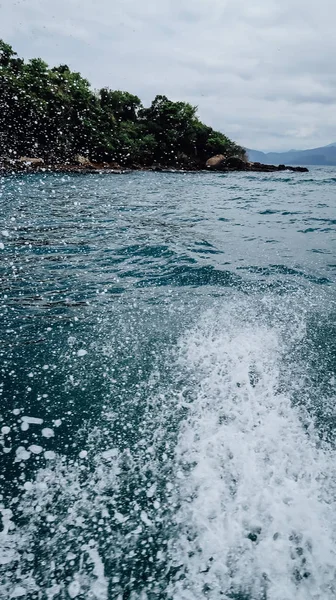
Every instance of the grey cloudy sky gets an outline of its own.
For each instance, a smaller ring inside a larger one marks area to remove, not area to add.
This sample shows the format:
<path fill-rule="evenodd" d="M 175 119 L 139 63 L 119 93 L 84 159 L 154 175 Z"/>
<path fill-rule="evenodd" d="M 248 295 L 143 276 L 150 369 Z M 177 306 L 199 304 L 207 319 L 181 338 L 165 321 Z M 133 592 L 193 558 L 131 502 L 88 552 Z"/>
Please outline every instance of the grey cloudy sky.
<path fill-rule="evenodd" d="M 222 131 L 243 145 L 259 149 L 280 150 L 315 147 L 336 141 L 336 35 L 336 0 L 197 0 L 0 0 L 0 36 L 13 45 L 18 54 L 27 58 L 39 56 L 51 64 L 65 63 L 88 78 L 94 87 L 107 86 L 136 93 L 147 105 L 158 92 L 173 99 L 186 100 L 198 105 L 200 119 Z"/>

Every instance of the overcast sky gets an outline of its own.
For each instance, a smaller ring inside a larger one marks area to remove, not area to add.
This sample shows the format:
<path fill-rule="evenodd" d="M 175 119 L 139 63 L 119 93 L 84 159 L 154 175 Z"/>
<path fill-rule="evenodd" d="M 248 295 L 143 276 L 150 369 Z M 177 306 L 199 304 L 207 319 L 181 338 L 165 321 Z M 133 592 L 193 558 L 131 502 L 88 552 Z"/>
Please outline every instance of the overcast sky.
<path fill-rule="evenodd" d="M 244 146 L 265 150 L 286 150 L 292 148 L 307 148 L 336 142 L 336 34 L 336 0 L 197 0 L 0 0 L 0 37 L 13 45 L 18 54 L 26 58 L 39 56 L 51 64 L 65 63 L 89 79 L 94 87 L 107 86 L 136 93 L 146 105 L 159 93 L 175 100 L 186 100 L 198 106 L 200 119 L 222 131 Z"/>

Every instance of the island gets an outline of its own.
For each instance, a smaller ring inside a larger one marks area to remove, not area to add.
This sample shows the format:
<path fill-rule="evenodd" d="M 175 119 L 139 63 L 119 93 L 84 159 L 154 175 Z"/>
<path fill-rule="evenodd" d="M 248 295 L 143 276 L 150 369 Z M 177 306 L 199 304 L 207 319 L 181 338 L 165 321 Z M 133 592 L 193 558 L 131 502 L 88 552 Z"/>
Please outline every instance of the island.
<path fill-rule="evenodd" d="M 9 44 L 0 39 L 0 174 L 47 171 L 77 173 L 105 172 L 119 174 L 135 170 L 166 171 L 273 171 L 291 170 L 303 172 L 309 170 L 303 167 L 288 167 L 249 162 L 245 150 L 225 135 L 202 123 L 197 115 L 197 108 L 186 102 L 169 100 L 165 95 L 157 95 L 149 107 L 144 107 L 137 96 L 128 92 L 104 88 L 97 90 L 92 89 L 88 81 L 65 65 L 50 68 L 41 58 L 34 58 L 26 62 L 20 58 Z"/>

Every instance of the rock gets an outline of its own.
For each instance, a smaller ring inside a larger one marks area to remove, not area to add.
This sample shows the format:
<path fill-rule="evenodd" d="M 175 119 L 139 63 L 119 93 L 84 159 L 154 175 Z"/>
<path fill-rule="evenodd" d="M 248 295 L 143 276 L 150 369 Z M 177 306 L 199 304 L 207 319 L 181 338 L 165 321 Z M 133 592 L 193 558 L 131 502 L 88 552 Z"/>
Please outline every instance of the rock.
<path fill-rule="evenodd" d="M 226 159 L 224 155 L 223 154 L 219 154 L 209 158 L 206 162 L 206 168 L 214 170 L 218 170 L 221 169 Z"/>
<path fill-rule="evenodd" d="M 282 164 L 277 166 L 276 165 L 272 165 L 264 164 L 257 162 L 253 162 L 255 163 L 249 163 L 249 167 L 247 170 L 262 172 L 267 172 L 282 171 L 287 170 L 285 171 L 300 172 L 309 172 L 308 168 L 304 167 L 288 166 Z"/>
<path fill-rule="evenodd" d="M 243 158 L 239 156 L 232 156 L 227 158 L 223 155 L 219 154 L 207 160 L 206 165 L 207 168 L 212 170 L 231 171 L 244 171 L 249 170 L 249 163 Z"/>
<path fill-rule="evenodd" d="M 309 169 L 307 167 L 303 167 L 297 166 L 299 167 L 287 167 L 285 168 L 295 172 L 309 172 Z"/>
<path fill-rule="evenodd" d="M 232 156 L 227 158 L 223 155 L 217 155 L 212 157 L 206 162 L 206 166 L 208 169 L 227 172 L 230 171 L 246 171 L 267 172 L 282 171 L 286 170 L 296 172 L 308 172 L 307 167 L 298 167 L 282 165 L 277 166 L 273 165 L 264 164 L 257 162 L 249 162 L 245 159 L 239 156 Z"/>
<path fill-rule="evenodd" d="M 120 170 L 121 168 L 120 164 L 114 161 L 114 162 L 107 163 L 107 167 L 110 169 L 116 170 Z"/>
<path fill-rule="evenodd" d="M 91 162 L 87 157 L 77 154 L 74 158 L 74 163 L 83 166 L 91 166 Z"/>
<path fill-rule="evenodd" d="M 251 162 L 250 165 L 250 169 L 248 169 L 252 171 L 263 172 L 268 172 L 277 171 L 278 169 L 278 167 L 274 165 L 263 164 L 259 162 Z"/>
<path fill-rule="evenodd" d="M 224 165 L 223 165 L 225 169 L 243 171 L 249 170 L 250 166 L 250 163 L 238 156 L 233 156 L 226 159 Z"/>
<path fill-rule="evenodd" d="M 23 156 L 24 157 L 20 157 L 19 160 L 20 163 L 24 163 L 28 165 L 39 166 L 44 164 L 44 160 L 41 158 L 34 158 Z"/>

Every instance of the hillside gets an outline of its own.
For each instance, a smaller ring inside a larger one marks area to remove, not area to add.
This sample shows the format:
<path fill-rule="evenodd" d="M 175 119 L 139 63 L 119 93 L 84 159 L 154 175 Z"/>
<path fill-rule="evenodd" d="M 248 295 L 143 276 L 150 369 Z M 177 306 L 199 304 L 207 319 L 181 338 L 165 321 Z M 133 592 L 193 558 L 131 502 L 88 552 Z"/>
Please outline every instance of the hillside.
<path fill-rule="evenodd" d="M 196 107 L 184 101 L 172 101 L 163 95 L 157 95 L 149 107 L 144 107 L 138 97 L 128 92 L 106 88 L 93 90 L 88 81 L 65 65 L 51 68 L 39 57 L 26 62 L 18 57 L 11 46 L 0 39 L 0 157 L 14 159 L 21 157 L 33 157 L 51 163 L 73 161 L 75 156 L 106 163 L 117 163 L 124 166 L 139 166 L 156 165 L 195 168 L 205 165 L 206 160 L 216 154 L 245 157 L 245 151 L 222 133 L 214 130 L 199 120 Z"/>
<path fill-rule="evenodd" d="M 248 160 L 261 162 L 267 164 L 309 165 L 336 166 L 336 142 L 327 146 L 304 150 L 303 151 L 291 150 L 287 152 L 278 153 L 274 152 L 266 153 L 251 149 L 246 149 L 249 159 Z"/>

